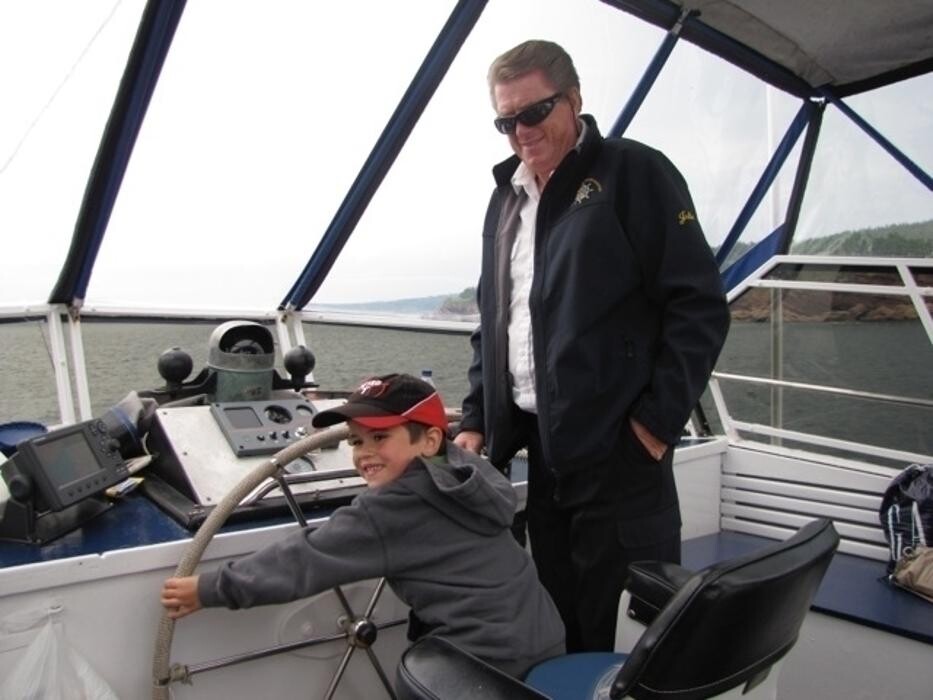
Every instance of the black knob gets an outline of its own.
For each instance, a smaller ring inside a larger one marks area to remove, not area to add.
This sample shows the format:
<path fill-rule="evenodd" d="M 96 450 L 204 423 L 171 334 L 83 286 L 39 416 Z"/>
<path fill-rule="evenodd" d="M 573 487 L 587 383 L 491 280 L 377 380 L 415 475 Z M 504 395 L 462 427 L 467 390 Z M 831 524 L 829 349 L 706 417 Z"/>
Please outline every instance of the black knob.
<path fill-rule="evenodd" d="M 192 370 L 193 366 L 193 361 L 190 355 L 176 346 L 165 351 L 159 356 L 157 366 L 159 374 L 166 381 L 169 386 L 178 386 L 188 377 Z"/>
<path fill-rule="evenodd" d="M 368 619 L 364 618 L 357 621 L 354 625 L 352 630 L 353 636 L 352 643 L 356 646 L 366 648 L 370 646 L 376 641 L 378 634 L 378 629 L 376 625 Z"/>
<path fill-rule="evenodd" d="M 29 501 L 33 491 L 31 479 L 26 474 L 17 473 L 7 477 L 7 485 L 10 496 L 17 501 L 21 503 L 25 503 Z"/>
<path fill-rule="evenodd" d="M 283 359 L 285 369 L 292 378 L 292 386 L 296 391 L 302 387 L 305 378 L 313 369 L 315 365 L 315 358 L 312 352 L 305 345 L 299 345 L 289 350 L 285 355 Z"/>

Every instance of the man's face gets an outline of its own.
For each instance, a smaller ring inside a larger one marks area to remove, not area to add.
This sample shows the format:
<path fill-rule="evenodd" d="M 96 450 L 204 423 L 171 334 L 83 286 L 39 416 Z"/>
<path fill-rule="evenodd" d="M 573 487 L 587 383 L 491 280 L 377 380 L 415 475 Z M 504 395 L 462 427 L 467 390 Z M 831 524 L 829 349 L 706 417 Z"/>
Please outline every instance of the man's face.
<path fill-rule="evenodd" d="M 545 183 L 554 169 L 575 145 L 577 138 L 577 117 L 580 107 L 579 92 L 574 88 L 556 102 L 552 111 L 544 120 L 533 126 L 528 126 L 516 121 L 515 131 L 508 136 L 513 151 L 533 172 L 541 184 Z M 530 106 L 554 95 L 557 91 L 541 71 L 534 71 L 511 81 L 496 84 L 493 91 L 497 115 L 501 117 L 515 116 Z"/>

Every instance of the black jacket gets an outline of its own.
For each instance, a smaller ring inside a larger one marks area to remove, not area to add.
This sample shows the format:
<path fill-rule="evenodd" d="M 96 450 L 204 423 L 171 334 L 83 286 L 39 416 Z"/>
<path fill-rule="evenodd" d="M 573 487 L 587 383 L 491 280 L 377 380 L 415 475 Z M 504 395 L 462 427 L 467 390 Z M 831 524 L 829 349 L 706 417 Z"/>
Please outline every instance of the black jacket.
<path fill-rule="evenodd" d="M 583 142 L 563 159 L 542 193 L 537 215 L 533 285 L 530 296 L 539 428 L 547 464 L 559 474 L 574 472 L 610 455 L 631 415 L 668 444 L 675 443 L 705 387 L 726 336 L 729 314 L 718 269 L 696 218 L 695 210 L 683 177 L 662 153 L 629 139 L 602 139 L 592 117 L 582 116 L 588 126 Z M 471 389 L 463 404 L 462 429 L 483 432 L 491 462 L 504 466 L 524 441 L 515 428 L 503 324 L 496 322 L 496 309 L 509 306 L 509 289 L 496 289 L 495 241 L 503 207 L 516 198 L 510 179 L 520 161 L 514 156 L 493 169 L 496 185 L 485 217 L 481 279 L 477 290 L 482 322 L 472 337 L 475 357 L 469 371 Z"/>

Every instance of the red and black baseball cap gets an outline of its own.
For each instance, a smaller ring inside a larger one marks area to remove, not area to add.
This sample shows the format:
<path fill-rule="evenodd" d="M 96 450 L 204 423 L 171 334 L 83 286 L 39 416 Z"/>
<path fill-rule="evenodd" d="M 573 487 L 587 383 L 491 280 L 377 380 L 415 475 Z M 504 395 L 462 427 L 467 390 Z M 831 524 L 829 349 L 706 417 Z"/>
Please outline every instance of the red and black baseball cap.
<path fill-rule="evenodd" d="M 317 413 L 312 420 L 312 425 L 319 428 L 337 424 L 351 419 L 368 428 L 389 428 L 410 421 L 437 427 L 446 433 L 448 422 L 443 402 L 433 386 L 422 380 L 407 374 L 390 374 L 371 378 L 362 382 L 343 405 Z"/>

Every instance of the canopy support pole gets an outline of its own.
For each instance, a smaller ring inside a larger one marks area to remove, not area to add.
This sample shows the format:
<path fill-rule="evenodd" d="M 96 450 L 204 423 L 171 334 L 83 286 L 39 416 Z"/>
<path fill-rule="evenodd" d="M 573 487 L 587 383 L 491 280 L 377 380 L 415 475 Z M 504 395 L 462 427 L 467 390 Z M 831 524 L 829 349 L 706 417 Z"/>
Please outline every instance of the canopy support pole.
<path fill-rule="evenodd" d="M 366 209 L 369 203 L 404 144 L 483 10 L 487 0 L 459 0 L 390 119 L 301 274 L 279 306 L 283 310 L 303 309 L 320 287 Z"/>
<path fill-rule="evenodd" d="M 673 26 L 669 30 L 616 121 L 608 133 L 609 137 L 616 138 L 620 137 L 624 134 L 643 102 L 677 43 L 685 21 L 697 12 L 692 10 L 684 10 Z"/>

